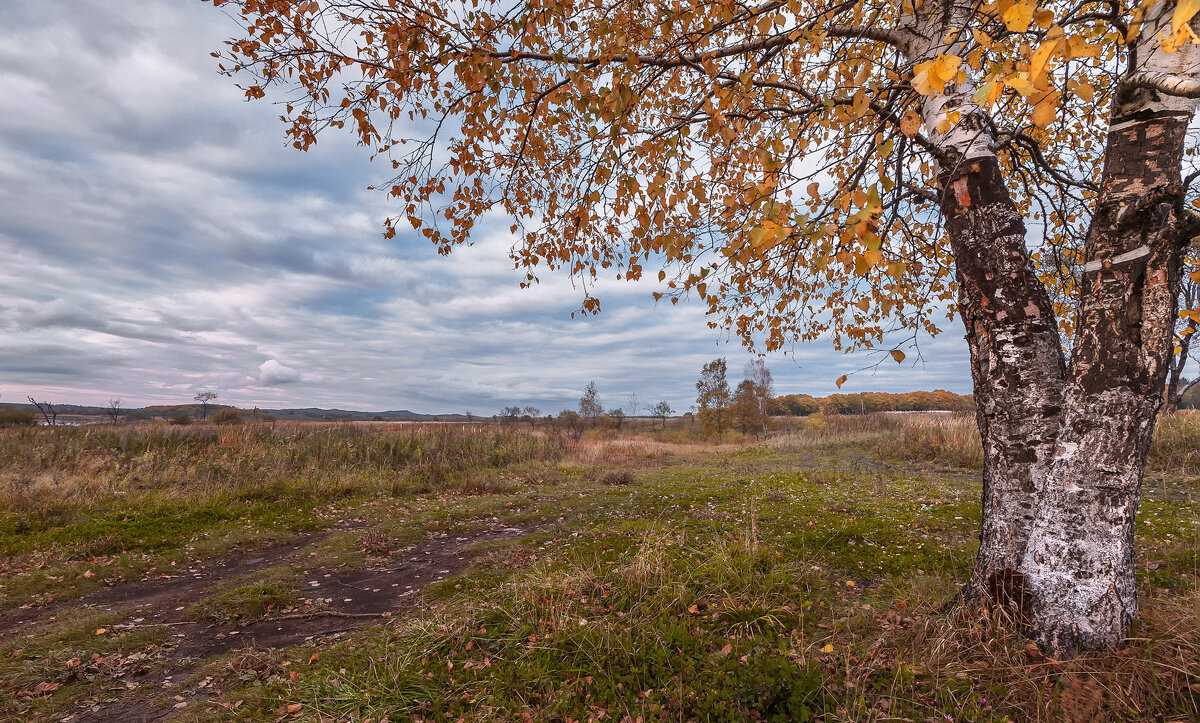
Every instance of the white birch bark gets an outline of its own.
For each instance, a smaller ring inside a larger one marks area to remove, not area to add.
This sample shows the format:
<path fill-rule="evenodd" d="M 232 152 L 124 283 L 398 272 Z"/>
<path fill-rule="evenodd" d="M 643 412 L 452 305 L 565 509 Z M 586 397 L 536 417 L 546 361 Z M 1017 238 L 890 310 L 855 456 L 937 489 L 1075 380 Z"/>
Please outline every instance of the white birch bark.
<path fill-rule="evenodd" d="M 1049 473 L 1038 491 L 1038 515 L 1031 532 L 1022 571 L 1031 594 L 1032 623 L 1044 650 L 1067 657 L 1082 649 L 1104 649 L 1120 646 L 1138 609 L 1134 556 L 1134 524 L 1148 449 L 1167 369 L 1185 237 L 1182 232 L 1180 170 L 1186 130 L 1198 102 L 1193 99 L 1163 94 L 1162 87 L 1184 88 L 1200 82 L 1200 46 L 1190 45 L 1171 55 L 1159 47 L 1161 33 L 1169 31 L 1174 2 L 1155 5 L 1136 46 L 1136 66 L 1119 92 L 1111 119 L 1102 188 L 1089 234 L 1076 337 L 1064 402 L 1063 423 Z"/>
<path fill-rule="evenodd" d="M 987 113 L 971 99 L 977 89 L 968 71 L 965 81 L 948 87 L 945 94 L 925 98 L 921 108 L 927 136 L 940 151 L 938 171 L 946 228 L 956 262 L 960 313 L 966 326 L 977 406 L 977 418 L 985 453 L 982 487 L 982 523 L 979 549 L 970 592 L 1025 611 L 1027 604 L 1020 566 L 1036 511 L 1036 488 L 1048 471 L 1056 442 L 1065 369 L 1061 345 L 1048 294 L 1036 275 L 1025 242 L 1024 220 L 1009 196 L 998 165 Z M 909 59 L 914 65 L 942 54 L 964 56 L 961 38 L 968 37 L 972 6 L 925 2 L 917 15 L 905 17 Z"/>

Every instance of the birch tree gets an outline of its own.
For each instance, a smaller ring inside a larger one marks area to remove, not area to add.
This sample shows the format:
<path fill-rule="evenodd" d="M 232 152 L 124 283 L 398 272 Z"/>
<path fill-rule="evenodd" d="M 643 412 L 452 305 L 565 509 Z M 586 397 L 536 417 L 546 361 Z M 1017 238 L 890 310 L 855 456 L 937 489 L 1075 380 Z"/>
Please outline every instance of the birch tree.
<path fill-rule="evenodd" d="M 1171 413 L 1177 411 L 1184 395 L 1199 382 L 1200 378 L 1188 380 L 1184 375 L 1189 363 L 1196 361 L 1192 346 L 1196 333 L 1200 328 L 1200 283 L 1191 278 L 1185 278 L 1182 284 L 1180 302 L 1182 307 L 1176 327 L 1176 332 L 1168 370 L 1165 403 L 1165 411 Z"/>
<path fill-rule="evenodd" d="M 512 219 L 512 259 L 531 285 L 544 273 L 569 273 L 588 291 L 599 276 L 658 279 L 662 300 L 698 299 L 718 326 L 758 349 L 777 350 L 794 341 L 827 338 L 839 349 L 874 349 L 902 363 L 920 336 L 940 333 L 957 315 L 966 331 L 985 455 L 980 545 L 969 592 L 1025 615 L 1043 649 L 1058 654 L 1120 645 L 1137 610 L 1132 536 L 1147 450 L 1162 399 L 1187 244 L 1196 232 L 1188 128 L 1200 96 L 1197 0 L 998 0 L 986 3 L 963 0 L 661 0 L 550 0 L 405 3 L 398 0 L 210 0 L 240 19 L 244 30 L 217 56 L 249 97 L 278 100 L 287 136 L 302 151 L 327 130 L 348 130 L 395 176 L 380 188 L 395 199 L 397 214 L 384 227 L 389 237 L 408 225 L 446 254 L 467 241 L 485 213 Z M 585 290 L 581 311 L 599 312 L 600 300 Z"/>

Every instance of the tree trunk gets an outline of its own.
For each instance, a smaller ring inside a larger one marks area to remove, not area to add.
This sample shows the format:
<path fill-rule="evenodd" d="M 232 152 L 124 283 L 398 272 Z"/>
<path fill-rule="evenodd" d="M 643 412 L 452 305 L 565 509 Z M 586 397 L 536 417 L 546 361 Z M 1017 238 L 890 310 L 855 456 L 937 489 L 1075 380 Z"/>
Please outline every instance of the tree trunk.
<path fill-rule="evenodd" d="M 1179 351 L 1171 357 L 1165 400 L 1165 413 L 1172 414 L 1177 411 L 1184 395 L 1197 383 L 1196 379 L 1184 383 L 1183 373 L 1190 358 L 1190 345 L 1199 325 L 1195 318 L 1190 318 L 1178 339 Z M 1181 304 L 1183 308 L 1192 309 L 1200 302 L 1200 288 L 1195 281 L 1182 279 Z"/>
<path fill-rule="evenodd" d="M 1037 508 L 1036 490 L 1053 457 L 1057 437 L 1062 385 L 1065 372 L 1060 340 L 1049 297 L 1035 273 L 1025 245 L 1025 227 L 1021 216 L 1011 201 L 995 158 L 985 157 L 963 163 L 945 176 L 942 206 L 958 271 L 959 309 L 967 329 L 979 429 L 984 448 L 981 534 L 971 591 L 1026 613 L 1028 605 L 1019 569 Z"/>
<path fill-rule="evenodd" d="M 1051 463 L 1056 443 L 1065 365 L 1057 324 L 1046 288 L 1037 277 L 1025 243 L 1026 230 L 1022 215 L 1009 195 L 995 152 L 986 113 L 971 99 L 977 89 L 969 72 L 953 89 L 923 101 L 922 114 L 927 136 L 938 149 L 940 204 L 957 271 L 958 305 L 966 330 L 984 458 L 980 544 L 968 596 L 988 598 L 1024 613 L 1028 606 L 1020 568 L 1037 507 L 1036 489 Z M 970 25 L 972 5 L 927 2 L 905 19 L 908 58 L 915 63 L 941 53 L 964 56 L 963 35 L 952 30 Z M 937 130 L 955 115 L 959 118 L 945 134 Z"/>
<path fill-rule="evenodd" d="M 1076 334 L 1064 397 L 1062 426 L 1050 472 L 1039 492 L 1039 513 L 1031 532 L 1023 570 L 1030 593 L 1035 636 L 1045 651 L 1069 657 L 1078 651 L 1119 647 L 1138 608 L 1134 558 L 1134 525 L 1144 468 L 1169 363 L 1183 257 L 1190 232 L 1180 177 L 1185 135 L 1196 101 L 1162 96 L 1148 89 L 1119 88 L 1110 127 L 1100 194 L 1087 239 Z M 1140 69 L 1155 72 L 1194 72 L 1197 45 L 1169 55 L 1154 47 L 1160 28 L 1168 24 L 1173 4 L 1161 3 L 1142 34 L 1150 40 L 1139 47 Z"/>
<path fill-rule="evenodd" d="M 939 146 L 939 187 L 947 234 L 956 264 L 959 308 L 966 330 L 984 459 L 980 545 L 968 595 L 987 597 L 1023 612 L 1027 607 L 1020 566 L 1036 510 L 1036 483 L 1045 475 L 1055 447 L 1065 366 L 1055 318 L 1047 290 L 1037 277 L 1025 243 L 1026 230 L 1022 216 L 1008 193 L 982 111 L 971 98 L 976 88 L 969 77 L 946 94 L 927 99 L 922 110 L 928 135 Z M 961 120 L 945 135 L 936 129 L 952 113 L 961 114 Z M 940 38 L 945 34 L 939 27 L 918 26 L 921 37 Z M 956 50 L 937 46 L 924 50 L 925 55 Z"/>

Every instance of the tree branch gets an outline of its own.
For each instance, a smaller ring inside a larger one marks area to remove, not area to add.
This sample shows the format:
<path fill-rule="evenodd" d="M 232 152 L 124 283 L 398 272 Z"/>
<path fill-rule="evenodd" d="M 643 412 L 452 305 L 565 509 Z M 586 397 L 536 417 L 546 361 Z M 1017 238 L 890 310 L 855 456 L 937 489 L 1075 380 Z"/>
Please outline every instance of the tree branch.
<path fill-rule="evenodd" d="M 1160 72 L 1140 71 L 1132 74 L 1121 81 L 1122 91 L 1137 88 L 1150 88 L 1168 95 L 1189 98 L 1200 98 L 1200 79 Z"/>

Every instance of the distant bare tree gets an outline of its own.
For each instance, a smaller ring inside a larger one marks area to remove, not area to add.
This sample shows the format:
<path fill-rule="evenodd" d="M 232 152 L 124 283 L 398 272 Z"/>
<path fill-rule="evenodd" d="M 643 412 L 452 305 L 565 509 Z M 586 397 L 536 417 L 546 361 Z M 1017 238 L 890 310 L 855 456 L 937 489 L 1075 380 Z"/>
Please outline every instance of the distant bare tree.
<path fill-rule="evenodd" d="M 207 408 L 212 401 L 218 398 L 218 393 L 211 391 L 203 391 L 194 396 L 194 400 L 198 402 L 202 405 L 202 420 L 207 418 Z"/>
<path fill-rule="evenodd" d="M 537 419 L 541 412 L 539 408 L 532 406 L 525 406 L 522 411 L 524 420 L 529 422 L 532 427 L 536 426 Z"/>
<path fill-rule="evenodd" d="M 761 358 L 756 358 L 746 364 L 744 370 L 745 380 L 751 383 L 747 391 L 750 395 L 747 401 L 753 408 L 755 423 L 759 426 L 754 431 L 758 434 L 765 434 L 767 430 L 767 418 L 774 395 L 773 378 L 771 373 Z"/>
<path fill-rule="evenodd" d="M 107 405 L 104 411 L 111 418 L 113 426 L 118 423 L 121 412 L 122 401 L 118 398 L 113 398 L 108 400 Z"/>
<path fill-rule="evenodd" d="M 626 403 L 624 407 L 625 412 L 631 417 L 636 417 L 639 410 L 640 409 L 638 395 L 634 392 L 630 392 L 626 398 Z"/>
<path fill-rule="evenodd" d="M 663 425 L 663 429 L 665 430 L 665 419 L 674 411 L 666 400 L 662 400 L 654 405 L 648 410 L 651 415 L 660 419 Z"/>
<path fill-rule="evenodd" d="M 37 408 L 48 426 L 56 426 L 56 421 L 57 413 L 53 404 L 48 402 L 40 402 L 36 400 L 31 396 L 27 396 L 29 402 Z"/>
<path fill-rule="evenodd" d="M 515 424 L 521 416 L 521 407 L 514 405 L 503 408 L 499 415 L 501 420 L 507 422 Z"/>
<path fill-rule="evenodd" d="M 590 381 L 586 387 L 584 395 L 580 398 L 579 405 L 579 412 L 585 418 L 591 420 L 593 427 L 598 418 L 603 415 L 604 411 L 599 395 L 597 386 L 594 381 Z"/>

